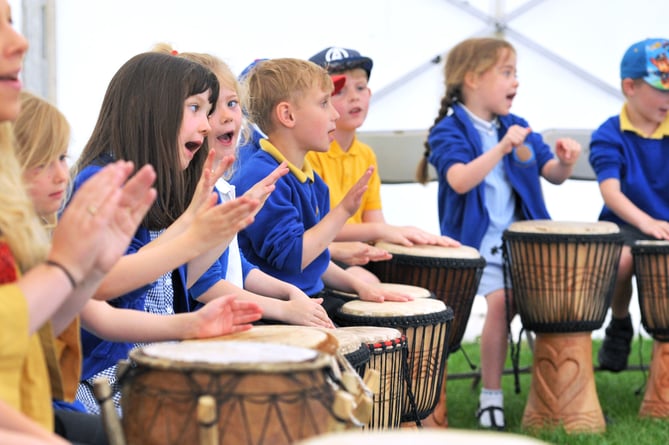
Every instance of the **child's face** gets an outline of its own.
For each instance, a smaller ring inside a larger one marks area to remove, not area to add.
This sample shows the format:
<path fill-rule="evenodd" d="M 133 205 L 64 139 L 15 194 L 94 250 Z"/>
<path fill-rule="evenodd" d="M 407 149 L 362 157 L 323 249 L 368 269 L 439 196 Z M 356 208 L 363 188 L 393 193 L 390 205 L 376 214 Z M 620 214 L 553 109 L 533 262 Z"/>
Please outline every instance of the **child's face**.
<path fill-rule="evenodd" d="M 644 120 L 648 123 L 656 126 L 661 124 L 666 118 L 669 111 L 669 91 L 662 91 L 655 88 L 643 81 L 630 81 L 630 87 L 627 91 L 627 108 L 631 109 L 630 118 L 637 117 Z M 632 122 L 637 126 L 642 126 L 644 123 L 636 122 Z"/>
<path fill-rule="evenodd" d="M 334 132 L 336 128 L 335 122 L 339 116 L 331 101 L 331 91 L 325 91 L 319 85 L 315 85 L 295 104 L 294 113 L 295 122 L 294 133 L 299 145 L 306 150 L 325 152 L 329 149 L 329 144 L 334 138 Z"/>
<path fill-rule="evenodd" d="M 55 159 L 46 164 L 30 168 L 25 171 L 23 175 L 24 184 L 25 183 L 38 215 L 46 217 L 53 214 L 59 210 L 66 196 L 67 187 L 69 179 L 69 172 L 65 152 Z"/>
<path fill-rule="evenodd" d="M 342 73 L 346 78 L 346 82 L 343 88 L 336 94 L 332 96 L 332 102 L 334 107 L 340 116 L 336 123 L 337 129 L 345 131 L 354 131 L 361 126 L 364 122 L 368 113 L 371 91 L 368 86 L 368 81 L 366 73 L 363 69 L 355 69 Z"/>
<path fill-rule="evenodd" d="M 216 151 L 216 159 L 219 160 L 228 155 L 234 155 L 241 126 L 242 120 L 242 113 L 237 93 L 235 90 L 221 83 L 219 96 L 215 111 L 209 118 L 211 130 L 208 136 L 208 146 Z"/>
<path fill-rule="evenodd" d="M 514 52 L 505 50 L 494 66 L 482 74 L 479 79 L 479 88 L 475 91 L 476 100 L 480 102 L 479 117 L 490 121 L 495 115 L 505 115 L 509 114 L 519 84 L 516 75 L 516 56 Z"/>
<path fill-rule="evenodd" d="M 22 65 L 23 58 L 28 47 L 26 39 L 13 28 L 11 11 L 7 0 L 0 0 L 0 55 L 0 99 L 0 121 L 14 120 L 18 115 L 20 108 L 19 95 L 22 84 L 18 78 Z"/>
<path fill-rule="evenodd" d="M 181 163 L 181 168 L 185 170 L 196 153 L 202 145 L 206 136 L 210 132 L 211 128 L 208 121 L 208 117 L 211 107 L 209 100 L 210 92 L 208 91 L 188 97 L 184 102 L 184 112 L 178 140 L 179 152 L 179 156 Z"/>

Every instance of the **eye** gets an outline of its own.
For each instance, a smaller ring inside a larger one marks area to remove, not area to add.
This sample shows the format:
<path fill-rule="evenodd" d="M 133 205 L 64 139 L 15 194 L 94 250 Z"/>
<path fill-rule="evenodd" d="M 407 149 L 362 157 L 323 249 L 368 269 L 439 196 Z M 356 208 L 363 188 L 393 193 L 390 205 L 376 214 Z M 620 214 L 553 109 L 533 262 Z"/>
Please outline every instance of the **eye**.
<path fill-rule="evenodd" d="M 187 106 L 191 111 L 195 113 L 199 111 L 201 107 L 200 106 L 199 104 L 191 104 Z"/>
<path fill-rule="evenodd" d="M 238 106 L 239 102 L 238 100 L 234 99 L 235 100 L 230 100 L 227 104 L 228 107 L 232 109 L 232 108 L 236 108 Z"/>
<path fill-rule="evenodd" d="M 67 154 L 62 154 L 58 157 L 58 161 L 61 162 L 66 162 L 68 159 L 69 158 Z"/>

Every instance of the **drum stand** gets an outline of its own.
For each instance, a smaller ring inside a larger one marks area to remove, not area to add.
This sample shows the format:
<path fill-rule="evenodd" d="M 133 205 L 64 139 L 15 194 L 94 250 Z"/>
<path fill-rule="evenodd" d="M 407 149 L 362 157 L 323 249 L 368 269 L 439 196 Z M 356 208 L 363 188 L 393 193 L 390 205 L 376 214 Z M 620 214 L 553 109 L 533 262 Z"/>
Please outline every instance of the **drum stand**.
<path fill-rule="evenodd" d="M 523 428 L 536 429 L 562 425 L 567 433 L 582 432 L 595 433 L 604 432 L 606 427 L 604 418 L 596 391 L 592 358 L 592 347 L 591 332 L 578 332 L 557 334 L 537 333 L 536 336 L 530 390 L 522 422 Z"/>
<path fill-rule="evenodd" d="M 654 339 L 651 364 L 648 381 L 643 401 L 640 408 L 639 415 L 643 417 L 668 418 L 669 414 L 669 342 L 661 342 Z"/>

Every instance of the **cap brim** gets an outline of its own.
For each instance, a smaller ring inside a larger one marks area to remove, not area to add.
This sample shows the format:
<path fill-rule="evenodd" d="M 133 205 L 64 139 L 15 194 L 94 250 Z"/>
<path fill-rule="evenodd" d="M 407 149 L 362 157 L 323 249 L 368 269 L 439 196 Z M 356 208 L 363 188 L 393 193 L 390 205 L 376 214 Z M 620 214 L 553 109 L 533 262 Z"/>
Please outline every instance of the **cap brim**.
<path fill-rule="evenodd" d="M 344 86 L 346 81 L 346 79 L 345 75 L 332 75 L 331 78 L 333 82 L 334 86 L 334 91 L 333 89 L 332 95 L 338 94 Z"/>

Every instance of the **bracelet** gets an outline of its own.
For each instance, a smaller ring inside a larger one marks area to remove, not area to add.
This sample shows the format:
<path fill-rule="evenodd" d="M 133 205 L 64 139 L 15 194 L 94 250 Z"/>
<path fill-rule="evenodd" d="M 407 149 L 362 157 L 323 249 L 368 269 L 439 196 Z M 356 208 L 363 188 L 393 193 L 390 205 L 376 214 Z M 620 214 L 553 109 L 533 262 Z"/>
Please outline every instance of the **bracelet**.
<path fill-rule="evenodd" d="M 73 289 L 77 287 L 77 284 L 73 276 L 66 267 L 61 264 L 58 262 L 48 259 L 46 261 L 45 259 L 45 264 L 51 266 L 55 267 L 61 270 L 65 275 L 68 279 Z"/>

